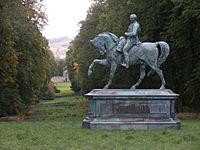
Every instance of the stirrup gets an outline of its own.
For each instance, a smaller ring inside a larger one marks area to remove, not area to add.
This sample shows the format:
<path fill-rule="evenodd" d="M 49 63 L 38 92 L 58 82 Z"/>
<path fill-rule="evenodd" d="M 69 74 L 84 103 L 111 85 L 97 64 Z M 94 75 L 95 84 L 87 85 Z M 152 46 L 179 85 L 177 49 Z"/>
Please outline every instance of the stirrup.
<path fill-rule="evenodd" d="M 124 52 L 120 49 L 116 49 L 117 52 L 121 53 Z"/>

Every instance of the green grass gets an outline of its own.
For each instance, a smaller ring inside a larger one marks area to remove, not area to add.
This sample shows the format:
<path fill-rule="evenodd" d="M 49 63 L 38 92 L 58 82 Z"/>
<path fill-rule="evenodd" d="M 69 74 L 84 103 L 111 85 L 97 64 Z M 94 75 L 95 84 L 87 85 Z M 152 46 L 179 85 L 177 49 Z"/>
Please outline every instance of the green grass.
<path fill-rule="evenodd" d="M 56 93 L 56 96 L 65 96 L 72 95 L 74 92 L 70 89 L 71 83 L 69 82 L 64 82 L 60 83 L 56 83 L 57 90 L 58 89 L 61 91 L 58 93 Z"/>
<path fill-rule="evenodd" d="M 87 101 L 82 97 L 69 97 L 65 98 L 58 98 L 52 101 L 43 101 L 37 105 L 38 111 L 28 120 L 20 122 L 0 122 L 0 150 L 200 150 L 200 120 L 182 120 L 182 125 L 181 130 L 158 130 L 148 131 L 144 130 L 142 131 L 130 130 L 126 131 L 114 130 L 113 131 L 84 129 L 81 127 L 82 121 L 87 114 Z"/>

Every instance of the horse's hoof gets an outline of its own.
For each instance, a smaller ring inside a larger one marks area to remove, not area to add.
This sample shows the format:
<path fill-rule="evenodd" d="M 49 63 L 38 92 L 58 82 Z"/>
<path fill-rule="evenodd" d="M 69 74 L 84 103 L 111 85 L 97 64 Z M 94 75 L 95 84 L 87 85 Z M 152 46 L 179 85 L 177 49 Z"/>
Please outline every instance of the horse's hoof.
<path fill-rule="evenodd" d="M 92 71 L 90 70 L 88 70 L 88 75 L 89 77 L 92 73 Z"/>
<path fill-rule="evenodd" d="M 134 89 L 132 90 L 136 89 L 136 86 L 133 86 L 129 89 Z"/>
<path fill-rule="evenodd" d="M 164 88 L 166 87 L 162 85 L 160 88 L 160 90 L 166 89 Z"/>
<path fill-rule="evenodd" d="M 108 89 L 109 87 L 107 84 L 106 87 L 105 85 L 103 89 Z"/>

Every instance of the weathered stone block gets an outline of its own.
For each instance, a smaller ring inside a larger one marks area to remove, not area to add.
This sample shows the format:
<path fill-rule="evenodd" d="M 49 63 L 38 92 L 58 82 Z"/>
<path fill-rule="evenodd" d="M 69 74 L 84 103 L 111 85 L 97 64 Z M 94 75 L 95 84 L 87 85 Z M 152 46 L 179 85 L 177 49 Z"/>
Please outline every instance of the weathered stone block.
<path fill-rule="evenodd" d="M 180 121 L 175 118 L 174 105 L 175 101 L 178 97 L 178 95 L 168 89 L 163 90 L 155 89 L 139 89 L 135 90 L 125 89 L 94 89 L 89 93 L 85 95 L 88 97 L 89 108 L 88 117 L 83 120 L 83 127 L 87 128 L 100 129 L 154 129 L 169 128 L 180 129 Z"/>

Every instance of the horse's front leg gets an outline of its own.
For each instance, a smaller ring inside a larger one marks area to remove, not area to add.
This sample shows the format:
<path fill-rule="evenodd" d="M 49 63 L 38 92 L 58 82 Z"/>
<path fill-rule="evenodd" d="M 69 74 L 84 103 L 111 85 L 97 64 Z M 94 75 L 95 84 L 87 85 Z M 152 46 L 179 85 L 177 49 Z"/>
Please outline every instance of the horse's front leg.
<path fill-rule="evenodd" d="M 112 83 L 112 81 L 114 76 L 115 70 L 116 72 L 117 64 L 115 63 L 111 63 L 110 73 L 109 78 L 108 84 L 106 85 L 105 85 L 104 89 L 108 89 L 109 87 Z"/>
<path fill-rule="evenodd" d="M 94 69 L 93 68 L 95 64 L 100 64 L 105 66 L 109 65 L 106 59 L 97 59 L 93 60 L 93 61 L 89 67 L 88 70 L 88 76 L 90 76 L 93 72 Z"/>

